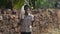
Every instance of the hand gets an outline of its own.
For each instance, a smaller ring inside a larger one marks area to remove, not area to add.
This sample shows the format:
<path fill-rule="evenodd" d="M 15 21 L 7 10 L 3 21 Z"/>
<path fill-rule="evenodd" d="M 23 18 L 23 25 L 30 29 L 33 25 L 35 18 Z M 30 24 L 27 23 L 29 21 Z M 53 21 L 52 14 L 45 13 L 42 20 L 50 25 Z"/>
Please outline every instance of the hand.
<path fill-rule="evenodd" d="M 31 28 L 32 28 L 31 24 L 30 27 Z"/>

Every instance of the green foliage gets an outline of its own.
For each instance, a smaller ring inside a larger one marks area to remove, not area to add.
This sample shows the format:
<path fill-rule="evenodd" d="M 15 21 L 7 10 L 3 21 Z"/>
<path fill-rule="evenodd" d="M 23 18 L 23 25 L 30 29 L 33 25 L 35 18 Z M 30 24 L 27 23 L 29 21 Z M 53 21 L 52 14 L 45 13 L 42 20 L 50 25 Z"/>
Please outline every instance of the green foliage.
<path fill-rule="evenodd" d="M 57 0 L 33 0 L 33 1 L 30 1 L 30 3 L 32 3 L 31 5 L 34 5 L 34 3 L 35 3 L 35 8 L 54 8 L 54 5 Z M 33 1 L 35 1 L 35 2 L 33 2 Z M 33 2 L 33 3 L 32 2 Z M 33 6 L 34 7 L 34 6 Z"/>
<path fill-rule="evenodd" d="M 54 5 L 57 0 L 29 0 L 29 3 L 27 3 L 31 6 L 29 7 L 39 8 L 43 8 L 41 7 L 46 8 L 54 8 Z M 0 0 L 0 8 L 3 7 L 7 6 L 10 7 L 9 5 L 12 3 L 12 7 L 15 9 L 17 9 L 22 8 L 20 7 L 24 4 L 24 0 Z M 26 0 L 26 1 L 27 1 L 28 0 Z"/>
<path fill-rule="evenodd" d="M 14 9 L 18 9 L 22 7 L 21 6 L 24 4 L 24 0 L 17 0 L 19 1 L 15 0 L 13 3 L 13 7 Z"/>
<path fill-rule="evenodd" d="M 12 8 L 17 9 L 21 7 L 24 3 L 24 0 L 0 0 L 0 8 L 8 7 L 12 6 Z"/>
<path fill-rule="evenodd" d="M 0 0 L 0 8 L 4 6 L 6 5 L 4 4 L 6 4 L 4 0 Z"/>

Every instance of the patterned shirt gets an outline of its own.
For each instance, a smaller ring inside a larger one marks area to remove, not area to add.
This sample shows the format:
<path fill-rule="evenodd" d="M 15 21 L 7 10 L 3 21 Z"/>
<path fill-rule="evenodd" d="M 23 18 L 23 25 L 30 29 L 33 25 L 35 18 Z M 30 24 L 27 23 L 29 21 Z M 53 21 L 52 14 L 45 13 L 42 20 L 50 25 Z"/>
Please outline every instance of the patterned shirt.
<path fill-rule="evenodd" d="M 29 13 L 28 16 L 25 16 L 24 14 L 24 19 L 22 23 L 21 30 L 21 32 L 31 32 L 32 30 L 31 22 L 34 20 L 34 16 L 33 15 Z"/>
<path fill-rule="evenodd" d="M 1 14 L 0 16 L 0 20 L 3 20 L 3 16 Z"/>

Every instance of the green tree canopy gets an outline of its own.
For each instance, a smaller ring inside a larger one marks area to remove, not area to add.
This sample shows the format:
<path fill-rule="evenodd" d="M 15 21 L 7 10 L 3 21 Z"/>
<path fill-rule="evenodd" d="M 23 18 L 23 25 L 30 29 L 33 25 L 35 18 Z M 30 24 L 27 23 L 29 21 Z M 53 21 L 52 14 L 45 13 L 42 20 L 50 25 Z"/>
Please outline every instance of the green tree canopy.
<path fill-rule="evenodd" d="M 57 0 L 25 0 L 29 2 L 27 3 L 31 6 L 29 7 L 39 8 L 43 8 L 41 7 L 46 8 L 54 8 L 54 5 Z M 13 7 L 11 8 L 17 9 L 21 8 L 22 5 L 24 5 L 24 0 L 0 0 L 0 8 L 8 8 L 6 7 L 10 8 Z"/>
<path fill-rule="evenodd" d="M 11 8 L 17 9 L 21 7 L 24 3 L 24 0 L 0 0 L 0 8 L 8 8 L 13 7 Z"/>
<path fill-rule="evenodd" d="M 30 1 L 30 5 L 36 8 L 43 8 L 41 7 L 46 8 L 54 8 L 54 4 L 55 4 L 57 0 L 30 0 L 29 3 Z"/>

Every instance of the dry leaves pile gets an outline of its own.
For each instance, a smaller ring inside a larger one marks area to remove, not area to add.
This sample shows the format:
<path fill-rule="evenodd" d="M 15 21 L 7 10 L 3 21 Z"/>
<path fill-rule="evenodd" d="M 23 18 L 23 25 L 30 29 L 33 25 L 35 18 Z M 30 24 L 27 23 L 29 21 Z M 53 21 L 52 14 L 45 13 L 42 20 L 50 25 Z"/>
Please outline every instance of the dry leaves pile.
<path fill-rule="evenodd" d="M 59 14 L 60 15 L 59 9 L 40 9 L 38 10 L 33 11 L 33 13 L 35 16 L 35 20 L 33 24 L 33 30 L 32 34 L 59 34 L 60 30 L 59 31 L 60 27 L 59 29 L 60 22 L 59 18 L 60 18 Z"/>
<path fill-rule="evenodd" d="M 32 12 L 35 17 L 34 16 L 33 29 L 32 34 L 59 34 L 60 32 L 60 26 L 59 28 L 60 24 L 60 11 L 59 13 L 60 10 L 58 9 L 38 9 L 40 10 L 36 10 L 32 11 Z M 3 18 L 4 19 L 0 21 L 0 34 L 20 34 L 20 25 L 19 22 L 20 24 L 19 20 L 18 11 L 15 15 L 13 14 L 14 15 L 10 14 L 10 12 L 6 14 L 6 11 L 3 15 L 2 13 Z"/>
<path fill-rule="evenodd" d="M 20 34 L 20 26 L 18 25 L 19 23 L 19 19 L 18 12 L 11 13 L 9 13 L 13 11 L 8 12 L 10 11 L 4 11 L 4 14 L 1 14 L 3 18 L 4 19 L 0 20 L 0 34 Z"/>

